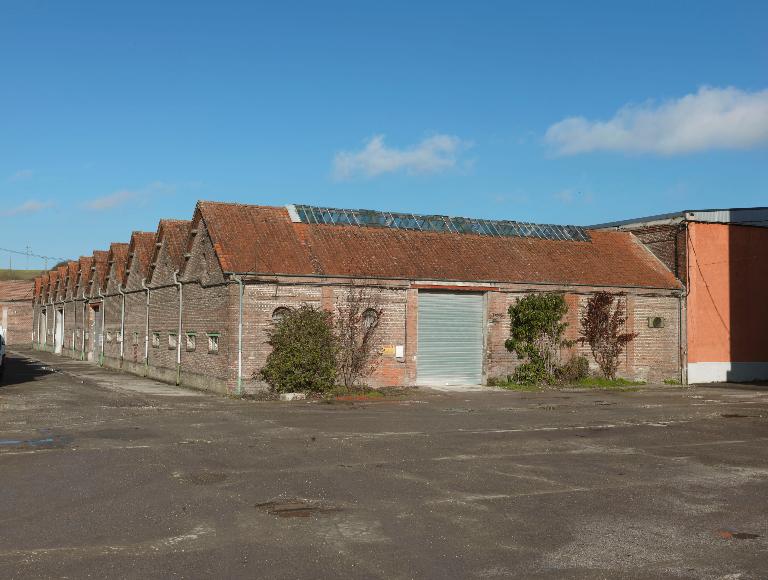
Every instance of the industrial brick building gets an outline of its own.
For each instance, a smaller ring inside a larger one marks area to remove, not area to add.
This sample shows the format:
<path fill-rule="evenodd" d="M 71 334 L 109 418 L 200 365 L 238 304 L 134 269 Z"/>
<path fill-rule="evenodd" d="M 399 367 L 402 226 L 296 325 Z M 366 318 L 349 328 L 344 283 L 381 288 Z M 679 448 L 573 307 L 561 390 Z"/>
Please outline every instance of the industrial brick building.
<path fill-rule="evenodd" d="M 563 291 L 569 306 L 569 336 L 576 337 L 579 316 L 590 294 L 600 289 L 625 294 L 629 329 L 639 334 L 623 355 L 619 375 L 650 381 L 680 379 L 683 361 L 680 347 L 686 313 L 682 285 L 669 268 L 631 233 L 512 222 L 296 206 L 274 207 L 199 201 L 191 221 L 161 220 L 156 232 L 135 232 L 131 239 L 47 273 L 36 281 L 34 304 L 34 343 L 37 347 L 187 386 L 236 394 L 264 387 L 255 377 L 268 356 L 267 332 L 282 310 L 308 304 L 334 312 L 350 288 L 364 286 L 379 294 L 383 309 L 381 324 L 383 339 L 380 364 L 368 381 L 372 386 L 477 384 L 512 373 L 519 361 L 503 345 L 509 334 L 508 307 L 519 297 L 532 292 Z M 589 355 L 587 347 L 576 346 L 569 350 Z M 663 320 L 656 327 L 648 321 Z"/>
<path fill-rule="evenodd" d="M 768 379 L 768 302 L 765 289 L 768 282 L 768 208 L 739 208 L 733 209 L 690 210 L 593 226 L 605 230 L 631 232 L 647 246 L 686 286 L 686 315 L 683 348 L 685 381 L 692 383 L 763 380 Z"/>
<path fill-rule="evenodd" d="M 9 345 L 20 344 L 28 344 L 32 335 L 33 315 L 32 299 L 35 292 L 35 282 L 28 280 L 5 280 L 0 282 L 0 333 Z"/>

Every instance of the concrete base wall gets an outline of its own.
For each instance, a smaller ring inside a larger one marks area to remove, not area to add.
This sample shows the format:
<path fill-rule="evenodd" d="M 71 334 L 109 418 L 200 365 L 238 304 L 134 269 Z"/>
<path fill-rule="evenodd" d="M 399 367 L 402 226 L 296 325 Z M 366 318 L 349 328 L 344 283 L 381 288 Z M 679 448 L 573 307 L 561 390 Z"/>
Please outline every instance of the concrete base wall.
<path fill-rule="evenodd" d="M 759 380 L 768 380 L 768 362 L 699 362 L 699 363 L 688 363 L 688 383 L 695 383 L 730 382 L 743 382 Z"/>

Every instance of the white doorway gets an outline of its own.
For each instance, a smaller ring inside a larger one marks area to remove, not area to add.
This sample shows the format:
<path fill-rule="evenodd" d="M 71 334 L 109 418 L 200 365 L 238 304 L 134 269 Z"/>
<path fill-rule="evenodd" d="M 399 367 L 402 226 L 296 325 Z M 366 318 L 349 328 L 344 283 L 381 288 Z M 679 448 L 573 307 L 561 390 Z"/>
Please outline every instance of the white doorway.
<path fill-rule="evenodd" d="M 54 347 L 54 352 L 57 354 L 61 354 L 63 345 L 64 327 L 64 314 L 63 309 L 57 309 L 55 312 L 55 324 Z"/>

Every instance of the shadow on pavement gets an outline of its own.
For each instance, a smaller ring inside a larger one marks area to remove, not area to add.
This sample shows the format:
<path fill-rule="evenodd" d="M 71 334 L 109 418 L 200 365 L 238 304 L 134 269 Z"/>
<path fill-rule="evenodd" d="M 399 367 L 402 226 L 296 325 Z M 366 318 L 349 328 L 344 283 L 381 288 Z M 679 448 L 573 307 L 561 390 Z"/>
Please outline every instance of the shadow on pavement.
<path fill-rule="evenodd" d="M 697 384 L 695 385 L 697 389 L 702 389 L 713 388 L 737 391 L 768 392 L 768 381 L 752 381 L 754 382 L 742 383 L 729 382 L 725 383 L 709 383 Z"/>
<path fill-rule="evenodd" d="M 42 363 L 27 358 L 11 352 L 6 353 L 4 374 L 0 380 L 0 388 L 34 381 L 41 377 L 56 372 Z"/>

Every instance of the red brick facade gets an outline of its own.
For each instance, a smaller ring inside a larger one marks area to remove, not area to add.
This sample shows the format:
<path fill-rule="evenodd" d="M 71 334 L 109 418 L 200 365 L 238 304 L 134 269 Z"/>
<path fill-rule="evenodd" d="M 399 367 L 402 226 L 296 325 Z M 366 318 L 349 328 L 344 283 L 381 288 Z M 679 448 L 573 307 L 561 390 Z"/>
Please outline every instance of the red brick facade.
<path fill-rule="evenodd" d="M 108 255 L 102 252 L 38 279 L 35 295 L 35 343 L 41 348 L 51 348 L 55 315 L 49 297 L 55 295 L 65 310 L 71 356 L 100 352 L 94 333 L 96 316 L 105 316 L 103 364 L 174 383 L 236 395 L 265 387 L 257 376 L 271 350 L 266 339 L 276 309 L 306 304 L 336 312 L 351 286 L 365 286 L 378 295 L 383 311 L 380 326 L 382 349 L 377 369 L 366 381 L 373 386 L 412 385 L 417 382 L 419 293 L 439 289 L 465 289 L 483 293 L 485 317 L 483 379 L 511 375 L 519 361 L 503 345 L 509 334 L 508 307 L 518 298 L 530 292 L 563 291 L 569 306 L 567 335 L 575 339 L 581 312 L 590 294 L 600 289 L 625 294 L 629 329 L 639 334 L 624 355 L 618 374 L 625 377 L 653 381 L 680 377 L 681 286 L 666 268 L 670 256 L 656 259 L 628 233 L 595 233 L 590 242 L 497 238 L 467 234 L 420 233 L 320 225 L 291 224 L 283 208 L 200 203 L 191 221 L 161 220 L 156 234 L 135 232 L 129 244 L 112 244 Z M 428 255 L 442 244 L 454 248 L 457 259 L 452 266 Z M 484 248 L 507 263 L 498 279 L 491 277 L 494 262 L 482 253 Z M 59 280 L 69 274 L 70 290 L 59 299 Z M 577 353 L 589 356 L 588 347 L 576 346 L 563 353 L 564 358 Z M 664 318 L 663 328 L 650 328 L 647 322 L 651 316 Z M 361 276 L 355 278 L 350 261 L 359 261 Z M 356 250 L 336 243 L 349 237 Z M 240 329 L 240 280 L 242 284 L 242 335 Z M 421 264 L 412 260 L 421 260 L 425 275 L 416 275 Z M 44 337 L 38 329 L 48 327 Z"/>

